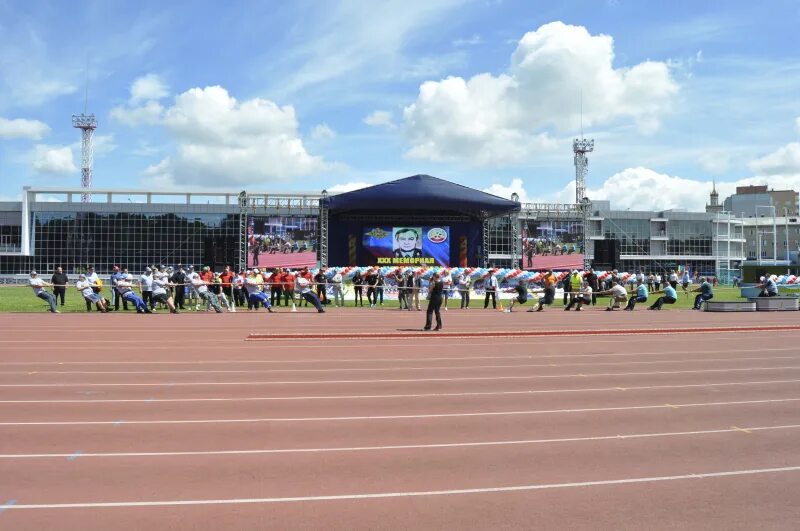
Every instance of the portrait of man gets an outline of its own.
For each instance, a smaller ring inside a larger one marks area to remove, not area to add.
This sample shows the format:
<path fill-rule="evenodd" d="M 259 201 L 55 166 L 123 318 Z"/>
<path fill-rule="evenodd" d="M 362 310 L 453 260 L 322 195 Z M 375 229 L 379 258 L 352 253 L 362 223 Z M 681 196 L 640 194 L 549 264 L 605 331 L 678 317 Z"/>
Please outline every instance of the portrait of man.
<path fill-rule="evenodd" d="M 395 257 L 422 258 L 421 241 L 421 235 L 422 229 L 418 227 L 394 228 L 394 237 L 393 248 Z"/>

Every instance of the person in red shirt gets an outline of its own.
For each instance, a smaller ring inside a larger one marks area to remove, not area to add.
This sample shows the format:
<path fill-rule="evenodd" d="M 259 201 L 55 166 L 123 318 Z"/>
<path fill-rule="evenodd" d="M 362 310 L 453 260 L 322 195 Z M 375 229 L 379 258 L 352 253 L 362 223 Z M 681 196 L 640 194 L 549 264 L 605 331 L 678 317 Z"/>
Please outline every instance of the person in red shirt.
<path fill-rule="evenodd" d="M 294 294 L 295 274 L 290 270 L 286 270 L 282 278 L 282 286 L 283 290 L 284 302 L 285 306 L 289 306 L 290 300 L 293 305 L 294 303 Z"/>
<path fill-rule="evenodd" d="M 204 266 L 200 275 L 200 278 L 204 281 L 209 283 L 213 282 L 214 278 L 214 273 L 211 271 L 209 266 Z"/>
<path fill-rule="evenodd" d="M 280 306 L 282 293 L 283 293 L 283 279 L 284 273 L 282 268 L 275 268 L 269 280 L 271 292 L 271 306 Z"/>
<path fill-rule="evenodd" d="M 229 266 L 225 265 L 223 272 L 219 276 L 222 286 L 222 292 L 225 294 L 229 301 L 234 301 L 232 289 L 232 280 L 234 275 Z"/>

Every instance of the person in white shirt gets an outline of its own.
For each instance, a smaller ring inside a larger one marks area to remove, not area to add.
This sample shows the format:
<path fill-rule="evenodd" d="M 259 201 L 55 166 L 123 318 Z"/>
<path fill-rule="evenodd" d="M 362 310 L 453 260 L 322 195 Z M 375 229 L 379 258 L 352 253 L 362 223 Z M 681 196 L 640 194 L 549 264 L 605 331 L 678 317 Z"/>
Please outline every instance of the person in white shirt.
<path fill-rule="evenodd" d="M 498 281 L 496 275 L 492 272 L 489 277 L 485 282 L 485 293 L 484 310 L 488 307 L 490 296 L 492 300 L 492 305 L 495 310 L 496 308 L 496 294 L 498 287 Z"/>
<path fill-rule="evenodd" d="M 45 301 L 49 304 L 51 313 L 60 313 L 58 309 L 57 309 L 55 297 L 44 288 L 52 286 L 52 284 L 46 282 L 39 278 L 36 271 L 31 271 L 30 276 L 29 285 L 37 297 Z"/>
<path fill-rule="evenodd" d="M 188 266 L 188 271 L 186 275 L 186 281 L 188 285 L 189 304 L 191 305 L 194 304 L 194 310 L 198 312 L 200 308 L 199 303 L 200 296 L 198 291 L 194 284 L 195 280 L 200 278 L 193 265 Z"/>
<path fill-rule="evenodd" d="M 222 313 L 222 311 L 219 300 L 216 295 L 209 291 L 207 283 L 198 275 L 191 280 L 192 285 L 200 296 L 200 298 L 212 306 L 216 313 Z"/>
<path fill-rule="evenodd" d="M 102 297 L 97 293 L 95 293 L 94 288 L 95 284 L 89 281 L 87 276 L 81 273 L 77 282 L 76 283 L 76 288 L 83 296 L 86 301 L 96 306 L 98 310 L 107 314 L 108 310 Z"/>
<path fill-rule="evenodd" d="M 295 293 L 298 293 L 301 298 L 309 302 L 317 309 L 318 313 L 326 313 L 318 297 L 311 287 L 311 283 L 305 278 L 300 275 L 297 275 L 295 281 Z"/>
<path fill-rule="evenodd" d="M 621 303 L 627 303 L 628 298 L 628 294 L 623 283 L 621 282 L 613 285 L 609 290 L 597 294 L 610 295 L 610 300 L 606 311 L 613 311 L 614 307 Z"/>
<path fill-rule="evenodd" d="M 469 309 L 470 297 L 471 284 L 471 280 L 469 276 L 465 273 L 461 273 L 457 279 L 457 286 L 461 299 L 461 309 Z"/>
<path fill-rule="evenodd" d="M 572 298 L 567 306 L 564 311 L 570 310 L 573 306 L 577 304 L 576 311 L 582 311 L 582 305 L 587 304 L 591 304 L 592 300 L 592 293 L 593 291 L 588 281 L 584 281 L 581 289 L 578 295 Z"/>
<path fill-rule="evenodd" d="M 340 272 L 337 270 L 333 276 L 331 280 L 335 306 L 344 306 L 344 297 L 342 288 L 343 278 Z"/>
<path fill-rule="evenodd" d="M 153 313 L 149 308 L 133 289 L 133 284 L 129 274 L 126 278 L 117 280 L 117 284 L 118 291 L 123 298 L 135 306 L 137 313 Z"/>
<path fill-rule="evenodd" d="M 165 272 L 158 272 L 153 275 L 153 280 L 152 284 L 153 288 L 152 294 L 153 302 L 165 304 L 168 307 L 171 314 L 178 314 L 179 312 L 176 307 L 172 295 L 168 290 L 171 285 L 169 282 L 169 275 Z"/>
<path fill-rule="evenodd" d="M 453 279 L 451 274 L 449 270 L 444 270 L 440 278 L 440 279 L 443 284 L 443 303 L 442 301 L 443 310 L 448 311 L 448 304 L 449 296 L 453 286 Z"/>
<path fill-rule="evenodd" d="M 154 309 L 155 305 L 152 298 L 153 286 L 153 276 L 151 267 L 147 267 L 144 272 L 139 278 L 139 286 L 144 302 L 149 305 L 151 309 Z"/>

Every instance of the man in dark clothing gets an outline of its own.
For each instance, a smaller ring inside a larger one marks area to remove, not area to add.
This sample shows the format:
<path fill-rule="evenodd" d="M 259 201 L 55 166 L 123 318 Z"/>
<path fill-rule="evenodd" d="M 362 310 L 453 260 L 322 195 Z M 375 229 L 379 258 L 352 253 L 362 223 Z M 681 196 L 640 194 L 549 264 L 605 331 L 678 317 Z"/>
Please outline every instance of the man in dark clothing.
<path fill-rule="evenodd" d="M 432 322 L 432 317 L 435 312 L 436 318 L 436 331 L 441 330 L 442 324 L 440 310 L 443 298 L 443 293 L 444 287 L 442 282 L 438 273 L 434 273 L 429 284 L 428 293 L 429 301 L 426 314 L 426 322 L 424 330 L 428 331 L 431 330 Z"/>
<path fill-rule="evenodd" d="M 315 285 L 315 290 L 318 297 L 323 304 L 328 304 L 326 293 L 326 284 L 327 280 L 322 268 L 320 268 L 313 278 Z"/>
<path fill-rule="evenodd" d="M 63 308 L 68 279 L 67 275 L 63 273 L 63 269 L 61 267 L 57 267 L 51 279 L 51 283 L 53 286 L 53 294 L 57 303 L 60 297 L 60 304 Z"/>
<path fill-rule="evenodd" d="M 378 273 L 374 270 L 369 270 L 365 277 L 365 283 L 367 287 L 367 297 L 370 309 L 371 308 L 375 307 L 377 302 L 376 298 L 377 291 Z"/>
<path fill-rule="evenodd" d="M 526 303 L 528 299 L 528 290 L 526 285 L 524 281 L 520 281 L 517 285 L 509 290 L 508 291 L 517 293 L 517 296 L 512 299 L 509 306 L 506 310 L 507 314 L 508 313 L 512 312 L 514 305 L 518 303 L 521 305 Z"/>
<path fill-rule="evenodd" d="M 182 264 L 178 264 L 177 270 L 173 272 L 172 276 L 170 278 L 170 283 L 175 286 L 175 290 L 174 305 L 182 310 L 184 310 L 186 275 Z"/>
<path fill-rule="evenodd" d="M 360 301 L 360 306 L 364 307 L 363 306 L 363 286 L 364 280 L 359 270 L 357 270 L 352 278 L 352 282 L 354 290 L 354 306 L 358 306 Z"/>
<path fill-rule="evenodd" d="M 376 292 L 375 296 L 376 302 L 379 300 L 378 304 L 383 305 L 384 293 L 385 279 L 382 273 L 378 272 L 378 277 L 376 287 Z"/>

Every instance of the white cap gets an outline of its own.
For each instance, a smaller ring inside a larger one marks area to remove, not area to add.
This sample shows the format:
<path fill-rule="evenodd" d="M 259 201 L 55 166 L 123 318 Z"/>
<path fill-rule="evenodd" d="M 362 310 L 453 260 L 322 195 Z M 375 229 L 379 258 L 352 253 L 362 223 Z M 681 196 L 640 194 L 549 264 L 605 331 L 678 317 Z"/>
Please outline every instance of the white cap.
<path fill-rule="evenodd" d="M 36 276 L 37 274 L 37 273 L 35 270 L 30 272 L 30 276 Z"/>
<path fill-rule="evenodd" d="M 259 274 L 260 272 L 261 271 L 257 268 L 256 268 L 252 270 L 254 274 Z"/>

